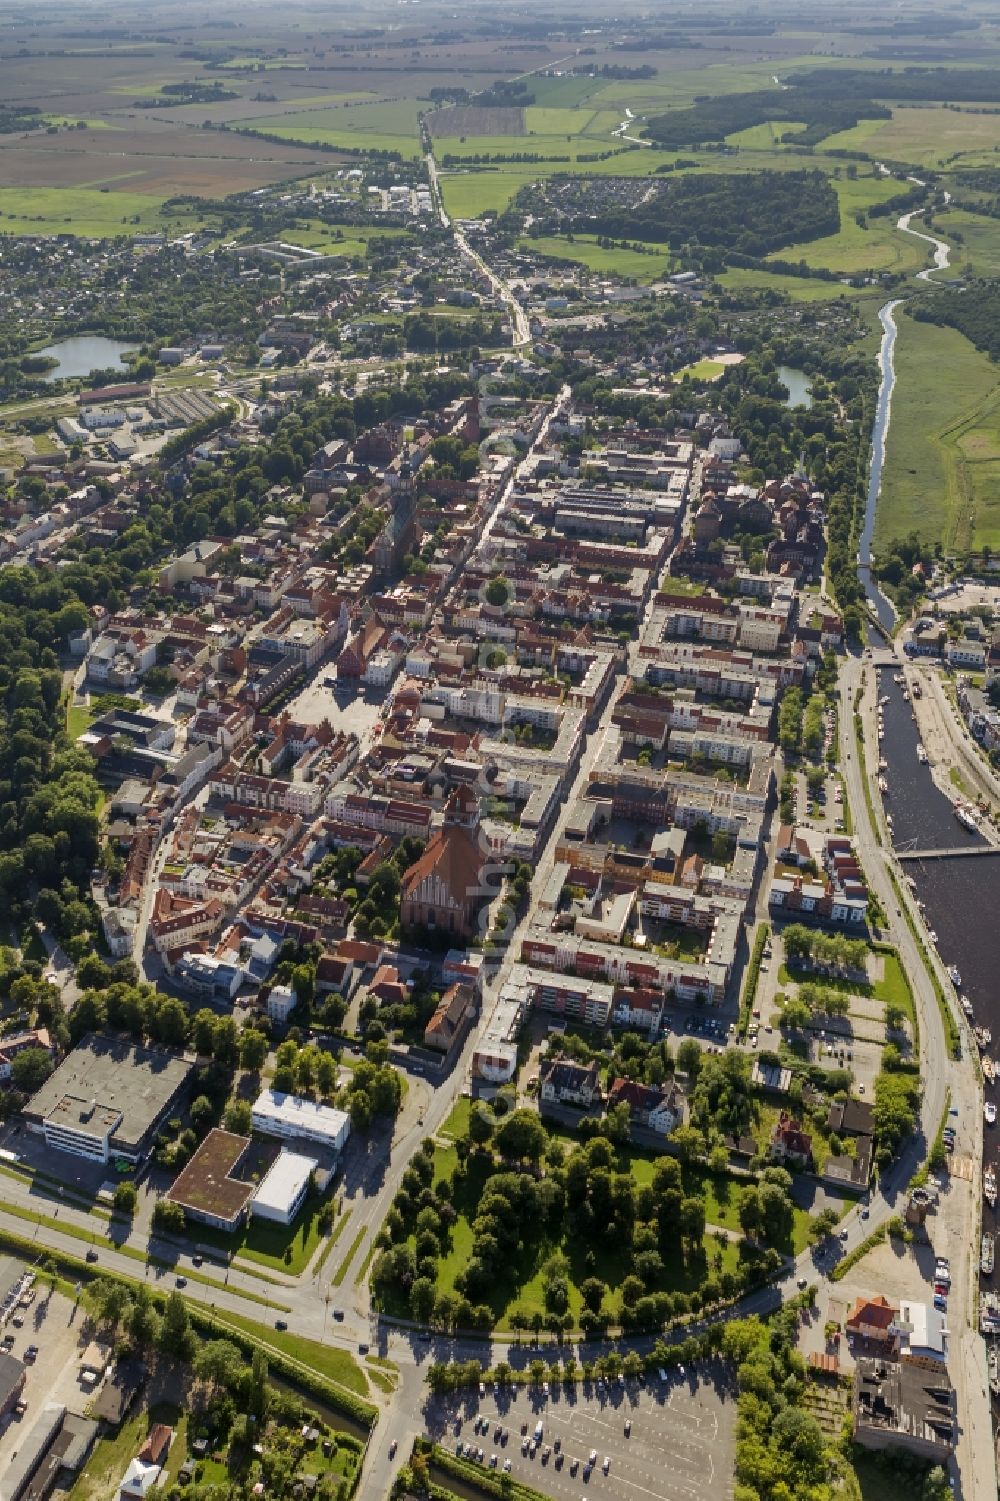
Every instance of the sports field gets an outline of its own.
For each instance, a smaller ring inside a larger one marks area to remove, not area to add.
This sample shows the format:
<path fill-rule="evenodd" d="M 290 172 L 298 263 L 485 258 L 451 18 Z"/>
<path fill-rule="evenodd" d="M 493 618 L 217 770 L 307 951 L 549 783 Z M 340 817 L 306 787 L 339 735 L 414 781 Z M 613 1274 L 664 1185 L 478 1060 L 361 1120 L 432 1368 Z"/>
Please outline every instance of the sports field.
<path fill-rule="evenodd" d="M 882 492 L 876 515 L 876 548 L 913 530 L 930 541 L 941 541 L 946 550 L 968 551 L 985 545 L 1000 548 L 1000 376 L 991 361 L 958 332 L 901 316 L 895 350 L 897 382 L 893 397 Z"/>

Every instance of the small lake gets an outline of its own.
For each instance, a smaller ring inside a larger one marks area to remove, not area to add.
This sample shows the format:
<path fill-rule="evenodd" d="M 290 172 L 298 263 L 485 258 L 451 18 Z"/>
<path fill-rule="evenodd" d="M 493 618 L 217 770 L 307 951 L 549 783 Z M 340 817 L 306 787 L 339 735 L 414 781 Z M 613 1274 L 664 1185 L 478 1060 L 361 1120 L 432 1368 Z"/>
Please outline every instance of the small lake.
<path fill-rule="evenodd" d="M 41 355 L 58 360 L 58 365 L 46 374 L 45 379 L 51 381 L 56 379 L 86 377 L 92 370 L 113 368 L 124 372 L 127 367 L 123 364 L 122 355 L 136 349 L 137 345 L 96 335 L 82 335 L 60 341 L 40 351 Z"/>
<path fill-rule="evenodd" d="M 804 371 L 780 365 L 777 368 L 777 374 L 782 383 L 789 391 L 789 397 L 786 405 L 790 407 L 801 406 L 808 408 L 812 406 L 813 400 L 810 390 L 810 378 Z"/>

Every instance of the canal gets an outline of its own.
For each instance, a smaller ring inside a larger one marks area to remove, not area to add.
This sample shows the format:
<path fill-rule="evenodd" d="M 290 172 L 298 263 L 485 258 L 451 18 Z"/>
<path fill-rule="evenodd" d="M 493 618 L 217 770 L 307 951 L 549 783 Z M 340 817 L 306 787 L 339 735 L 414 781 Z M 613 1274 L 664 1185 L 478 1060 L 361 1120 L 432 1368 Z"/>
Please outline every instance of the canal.
<path fill-rule="evenodd" d="M 998 952 L 996 884 L 1000 869 L 1000 858 L 964 858 L 960 856 L 928 861 L 906 861 L 901 868 L 913 881 L 927 927 L 937 934 L 937 948 L 945 964 L 959 969 L 962 991 L 972 1003 L 975 1023 L 991 1030 L 994 1040 L 985 1050 L 991 1057 L 1000 1058 L 1000 986 L 998 982 Z M 955 817 L 953 802 L 934 784 L 929 767 L 917 759 L 918 731 L 902 686 L 895 683 L 893 668 L 879 669 L 879 694 L 888 698 L 883 707 L 885 732 L 881 747 L 889 793 L 885 805 L 893 820 L 893 842 L 897 854 L 912 849 L 956 848 L 984 844 L 982 837 L 965 830 Z M 1000 1131 L 985 1127 L 984 1163 L 991 1162 L 1000 1173 Z M 997 1216 L 983 1203 L 983 1230 L 997 1231 Z M 987 1083 L 986 1099 L 995 1098 L 996 1091 Z"/>

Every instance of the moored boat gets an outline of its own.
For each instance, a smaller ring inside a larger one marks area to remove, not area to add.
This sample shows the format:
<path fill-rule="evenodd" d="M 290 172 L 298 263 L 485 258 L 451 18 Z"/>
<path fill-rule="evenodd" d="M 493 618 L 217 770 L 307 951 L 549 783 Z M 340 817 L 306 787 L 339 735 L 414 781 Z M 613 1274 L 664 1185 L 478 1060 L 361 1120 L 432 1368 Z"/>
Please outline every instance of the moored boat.
<path fill-rule="evenodd" d="M 987 1165 L 983 1175 L 983 1194 L 991 1208 L 995 1206 L 997 1195 L 997 1180 L 995 1171 L 992 1165 Z"/>
<path fill-rule="evenodd" d="M 994 1268 L 994 1239 L 991 1233 L 986 1233 L 982 1236 L 980 1268 L 983 1275 L 991 1275 Z"/>

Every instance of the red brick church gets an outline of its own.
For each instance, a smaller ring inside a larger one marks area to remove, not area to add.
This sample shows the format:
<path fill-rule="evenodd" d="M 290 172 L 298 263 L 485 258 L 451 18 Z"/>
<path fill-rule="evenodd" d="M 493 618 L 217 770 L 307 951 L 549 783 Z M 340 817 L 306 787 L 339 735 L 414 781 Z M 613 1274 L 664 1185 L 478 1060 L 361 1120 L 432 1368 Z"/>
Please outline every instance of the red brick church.
<path fill-rule="evenodd" d="M 401 901 L 401 921 L 403 929 L 424 928 L 467 939 L 475 935 L 475 918 L 483 897 L 481 877 L 485 858 L 478 839 L 479 817 L 478 799 L 468 787 L 458 787 L 446 804 L 443 827 L 433 835 L 422 855 L 403 875 Z"/>

